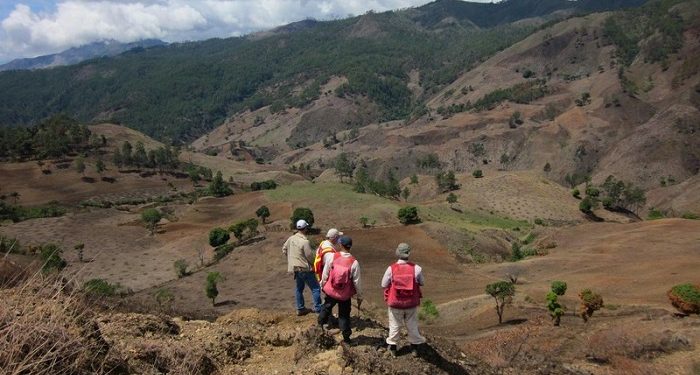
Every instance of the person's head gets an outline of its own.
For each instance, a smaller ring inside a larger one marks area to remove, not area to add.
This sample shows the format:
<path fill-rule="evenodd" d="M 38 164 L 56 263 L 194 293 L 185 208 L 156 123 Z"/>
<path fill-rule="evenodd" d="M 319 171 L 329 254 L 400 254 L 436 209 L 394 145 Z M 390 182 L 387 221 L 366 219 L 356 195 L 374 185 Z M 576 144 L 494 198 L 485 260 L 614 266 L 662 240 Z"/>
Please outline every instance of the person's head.
<path fill-rule="evenodd" d="M 326 235 L 326 239 L 327 239 L 333 243 L 338 243 L 338 240 L 343 236 L 343 232 L 341 232 L 337 229 L 336 228 L 332 228 L 330 229 L 329 229 Z"/>
<path fill-rule="evenodd" d="M 404 260 L 408 260 L 411 250 L 411 248 L 409 244 L 405 243 L 400 243 L 397 248 L 396 250 L 396 254 L 398 258 Z"/>
<path fill-rule="evenodd" d="M 351 249 L 352 245 L 352 241 L 351 237 L 347 236 L 342 236 L 338 241 L 338 242 L 341 246 L 343 250 L 348 251 Z"/>
<path fill-rule="evenodd" d="M 301 232 L 304 233 L 306 232 L 308 228 L 308 224 L 305 220 L 301 219 L 296 222 L 296 229 Z"/>

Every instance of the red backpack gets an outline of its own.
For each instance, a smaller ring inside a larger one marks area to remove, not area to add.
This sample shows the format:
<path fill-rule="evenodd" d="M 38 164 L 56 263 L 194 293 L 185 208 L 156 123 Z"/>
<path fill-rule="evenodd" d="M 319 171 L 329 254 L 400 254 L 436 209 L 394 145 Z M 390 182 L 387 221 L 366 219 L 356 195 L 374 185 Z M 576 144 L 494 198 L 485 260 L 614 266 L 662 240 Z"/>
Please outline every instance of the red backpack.
<path fill-rule="evenodd" d="M 345 301 L 350 299 L 356 292 L 352 277 L 352 266 L 355 260 L 354 256 L 344 257 L 338 251 L 334 256 L 328 278 L 323 287 L 323 291 L 329 296 L 340 301 Z"/>
<path fill-rule="evenodd" d="M 385 300 L 390 307 L 401 309 L 407 309 L 419 306 L 421 296 L 420 286 L 415 279 L 415 264 L 409 262 L 405 263 L 395 263 L 391 265 L 391 284 L 385 290 Z"/>

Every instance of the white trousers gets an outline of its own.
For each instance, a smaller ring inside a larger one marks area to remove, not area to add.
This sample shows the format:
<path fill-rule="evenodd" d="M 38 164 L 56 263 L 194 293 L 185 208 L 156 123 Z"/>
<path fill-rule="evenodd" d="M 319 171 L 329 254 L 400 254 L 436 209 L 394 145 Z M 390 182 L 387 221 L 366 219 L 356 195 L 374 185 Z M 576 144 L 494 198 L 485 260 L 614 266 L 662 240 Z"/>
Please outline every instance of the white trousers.
<path fill-rule="evenodd" d="M 400 335 L 401 326 L 405 325 L 408 333 L 408 339 L 411 344 L 421 344 L 426 342 L 426 340 L 420 333 L 418 327 L 418 308 L 416 307 L 408 309 L 399 309 L 388 307 L 389 325 L 389 334 L 385 342 L 390 345 L 396 345 Z"/>

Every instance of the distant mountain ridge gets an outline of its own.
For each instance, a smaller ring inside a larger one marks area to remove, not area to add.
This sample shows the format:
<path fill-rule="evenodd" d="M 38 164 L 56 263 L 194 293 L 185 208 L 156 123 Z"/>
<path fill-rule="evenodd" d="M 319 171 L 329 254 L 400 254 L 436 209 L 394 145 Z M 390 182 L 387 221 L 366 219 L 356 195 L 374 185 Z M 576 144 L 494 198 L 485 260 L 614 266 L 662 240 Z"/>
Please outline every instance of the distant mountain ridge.
<path fill-rule="evenodd" d="M 156 39 L 147 39 L 129 43 L 121 43 L 114 40 L 107 40 L 92 43 L 78 47 L 71 48 L 60 53 L 41 56 L 33 58 L 26 58 L 16 59 L 0 66 L 0 71 L 15 70 L 31 70 L 49 68 L 58 66 L 71 65 L 76 64 L 89 59 L 100 57 L 111 57 L 136 48 L 149 48 L 159 46 L 168 45 L 164 42 Z"/>
<path fill-rule="evenodd" d="M 85 123 L 108 121 L 125 125 L 157 138 L 181 142 L 191 141 L 210 131 L 232 116 L 268 106 L 274 114 L 290 108 L 302 108 L 327 93 L 319 89 L 333 77 L 342 77 L 347 81 L 332 93 L 341 98 L 366 98 L 368 105 L 361 106 L 373 114 L 340 120 L 338 128 L 359 127 L 371 122 L 381 122 L 418 116 L 425 111 L 425 101 L 464 72 L 471 69 L 485 58 L 523 39 L 545 22 L 562 18 L 552 12 L 586 13 L 590 10 L 613 10 L 639 5 L 644 0 L 511 0 L 490 4 L 450 0 L 439 0 L 420 7 L 379 13 L 369 12 L 361 16 L 331 21 L 301 21 L 250 37 L 241 37 L 172 44 L 162 48 L 138 49 L 109 58 L 92 60 L 79 64 L 47 70 L 0 72 L 0 126 L 30 125 L 61 111 Z M 524 19 L 535 20 L 521 24 L 515 22 Z"/>

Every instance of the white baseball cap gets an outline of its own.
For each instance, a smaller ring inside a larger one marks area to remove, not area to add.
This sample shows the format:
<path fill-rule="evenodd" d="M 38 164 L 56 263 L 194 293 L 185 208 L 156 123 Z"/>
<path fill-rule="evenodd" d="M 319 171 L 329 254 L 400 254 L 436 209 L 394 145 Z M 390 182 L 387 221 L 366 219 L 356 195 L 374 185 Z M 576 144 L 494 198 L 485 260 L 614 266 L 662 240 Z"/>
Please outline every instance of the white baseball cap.
<path fill-rule="evenodd" d="M 327 240 L 328 239 L 332 239 L 343 235 L 344 233 L 335 228 L 330 228 L 332 229 L 329 229 L 326 235 Z"/>
<path fill-rule="evenodd" d="M 308 225 L 308 224 L 305 220 L 301 219 L 296 222 L 296 229 L 305 229 Z"/>

